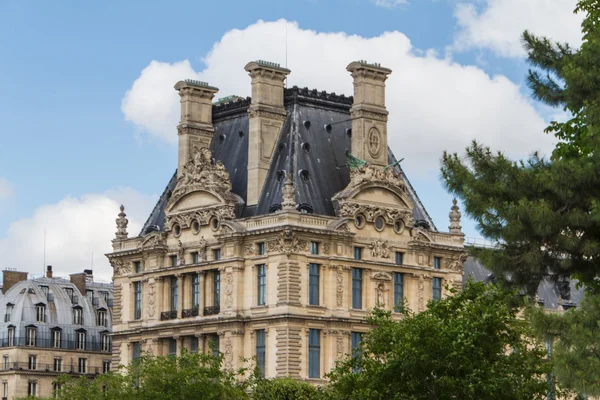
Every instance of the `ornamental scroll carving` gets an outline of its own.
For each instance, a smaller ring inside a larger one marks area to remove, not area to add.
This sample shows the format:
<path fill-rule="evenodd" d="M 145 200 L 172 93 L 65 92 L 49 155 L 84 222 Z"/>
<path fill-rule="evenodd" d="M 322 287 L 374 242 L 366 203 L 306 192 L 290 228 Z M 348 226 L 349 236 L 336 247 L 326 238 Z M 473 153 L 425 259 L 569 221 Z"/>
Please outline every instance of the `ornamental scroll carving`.
<path fill-rule="evenodd" d="M 148 283 L 148 317 L 153 318 L 155 314 L 156 304 L 156 283 L 152 281 Z"/>
<path fill-rule="evenodd" d="M 344 286 L 344 282 L 343 271 L 341 267 L 338 267 L 336 274 L 336 303 L 337 307 L 342 307 L 343 305 Z"/>
<path fill-rule="evenodd" d="M 178 180 L 176 187 L 173 193 L 174 198 L 189 185 L 197 184 L 201 185 L 204 189 L 220 193 L 228 193 L 231 189 L 231 184 L 228 173 L 225 168 L 222 162 L 212 163 L 212 152 L 206 147 L 199 149 L 195 145 L 193 151 L 190 155 L 190 159 L 183 167 L 182 173 Z"/>
<path fill-rule="evenodd" d="M 388 242 L 384 240 L 380 239 L 379 239 L 370 244 L 370 246 L 371 252 L 373 257 L 388 258 L 390 257 L 390 250 Z"/>
<path fill-rule="evenodd" d="M 227 308 L 231 308 L 233 303 L 233 296 L 232 298 L 233 290 L 233 275 L 231 272 L 227 272 L 225 276 L 225 289 L 224 287 L 225 295 L 225 304 Z"/>
<path fill-rule="evenodd" d="M 339 360 L 343 358 L 344 354 L 344 349 L 343 338 L 338 336 L 336 339 L 336 359 Z"/>
<path fill-rule="evenodd" d="M 462 254 L 455 255 L 451 257 L 447 260 L 446 264 L 446 268 L 454 272 L 458 272 L 459 273 L 464 274 L 464 263 L 468 257 L 467 253 L 460 253 Z"/>
<path fill-rule="evenodd" d="M 267 242 L 267 251 L 275 253 L 286 253 L 288 254 L 306 251 L 308 251 L 308 241 L 298 238 L 295 232 L 290 229 L 285 229 L 279 234 L 278 239 Z"/>
<path fill-rule="evenodd" d="M 406 226 L 412 226 L 412 212 L 409 210 L 405 210 L 394 208 L 379 206 L 355 203 L 343 201 L 340 206 L 340 217 L 354 217 L 359 214 L 364 215 L 367 222 L 373 222 L 377 216 L 382 216 L 388 224 L 392 224 L 399 219 L 403 221 Z"/>
<path fill-rule="evenodd" d="M 208 225 L 213 216 L 219 220 L 235 218 L 235 205 L 231 204 L 221 205 L 203 208 L 199 210 L 194 210 L 173 215 L 166 215 L 165 231 L 169 232 L 175 223 L 179 224 L 183 228 L 189 228 L 194 221 L 198 221 L 199 225 Z"/>
<path fill-rule="evenodd" d="M 366 164 L 359 168 L 351 169 L 350 172 L 351 181 L 349 187 L 358 186 L 365 183 L 376 183 L 388 187 L 393 186 L 399 188 L 403 191 L 406 191 L 406 186 L 401 176 L 395 173 L 393 168 L 380 168 Z"/>
<path fill-rule="evenodd" d="M 225 367 L 226 369 L 231 370 L 233 367 L 233 348 L 231 339 L 228 336 L 225 341 L 224 351 Z"/>

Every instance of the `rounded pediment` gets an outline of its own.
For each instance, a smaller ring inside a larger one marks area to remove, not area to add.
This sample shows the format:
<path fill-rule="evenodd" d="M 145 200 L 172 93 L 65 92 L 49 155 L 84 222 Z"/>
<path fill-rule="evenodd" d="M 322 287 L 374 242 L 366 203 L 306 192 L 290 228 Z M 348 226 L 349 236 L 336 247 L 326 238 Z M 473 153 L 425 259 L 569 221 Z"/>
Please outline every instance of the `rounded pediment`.
<path fill-rule="evenodd" d="M 179 196 L 170 198 L 166 211 L 170 213 L 185 211 L 227 203 L 222 196 L 214 192 L 205 190 L 201 188 L 188 187 L 186 191 L 179 194 Z"/>

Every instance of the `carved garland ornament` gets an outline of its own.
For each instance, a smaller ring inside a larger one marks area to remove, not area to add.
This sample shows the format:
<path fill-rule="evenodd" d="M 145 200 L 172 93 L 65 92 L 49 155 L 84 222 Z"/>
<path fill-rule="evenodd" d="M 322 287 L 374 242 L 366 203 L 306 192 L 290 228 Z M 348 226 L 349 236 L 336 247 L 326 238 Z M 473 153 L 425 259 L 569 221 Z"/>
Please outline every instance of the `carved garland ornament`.
<path fill-rule="evenodd" d="M 189 228 L 194 221 L 198 221 L 199 225 L 208 225 L 213 216 L 219 220 L 226 219 L 235 219 L 235 205 L 231 204 L 232 205 L 220 205 L 182 213 L 166 216 L 165 231 L 169 232 L 175 223 L 179 224 L 183 228 Z"/>
<path fill-rule="evenodd" d="M 233 275 L 231 272 L 227 272 L 225 276 L 225 304 L 227 308 L 231 308 L 233 303 L 233 297 L 232 299 L 233 289 Z"/>
<path fill-rule="evenodd" d="M 341 307 L 343 306 L 344 282 L 343 275 L 343 271 L 341 267 L 338 267 L 338 269 L 336 275 L 336 303 L 337 307 Z"/>
<path fill-rule="evenodd" d="M 155 313 L 156 299 L 155 294 L 156 296 L 156 286 L 155 282 L 149 282 L 148 287 L 148 315 L 150 318 L 154 317 Z"/>
<path fill-rule="evenodd" d="M 348 217 L 352 218 L 359 214 L 364 215 L 367 222 L 373 222 L 377 216 L 381 216 L 385 219 L 386 223 L 391 224 L 398 220 L 402 220 L 406 226 L 412 226 L 412 212 L 409 210 L 404 210 L 393 208 L 362 204 L 343 201 L 340 205 L 340 217 Z"/>
<path fill-rule="evenodd" d="M 308 241 L 298 238 L 295 232 L 290 229 L 286 229 L 280 233 L 277 239 L 267 242 L 267 251 L 274 253 L 288 253 L 286 254 L 296 253 L 304 251 L 308 251 Z"/>

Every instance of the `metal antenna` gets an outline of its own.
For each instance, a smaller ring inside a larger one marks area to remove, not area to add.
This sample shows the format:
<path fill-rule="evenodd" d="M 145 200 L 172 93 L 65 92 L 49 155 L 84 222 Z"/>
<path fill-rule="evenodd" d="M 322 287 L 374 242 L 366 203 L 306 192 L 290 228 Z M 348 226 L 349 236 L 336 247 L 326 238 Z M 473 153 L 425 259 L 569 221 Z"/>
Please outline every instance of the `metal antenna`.
<path fill-rule="evenodd" d="M 285 23 L 285 68 L 289 67 L 288 66 L 288 32 L 287 28 L 288 22 L 286 18 Z M 286 75 L 285 84 L 285 88 L 287 88 L 287 77 Z"/>
<path fill-rule="evenodd" d="M 43 275 L 45 274 L 46 262 L 46 228 L 44 228 L 44 234 L 43 251 Z"/>

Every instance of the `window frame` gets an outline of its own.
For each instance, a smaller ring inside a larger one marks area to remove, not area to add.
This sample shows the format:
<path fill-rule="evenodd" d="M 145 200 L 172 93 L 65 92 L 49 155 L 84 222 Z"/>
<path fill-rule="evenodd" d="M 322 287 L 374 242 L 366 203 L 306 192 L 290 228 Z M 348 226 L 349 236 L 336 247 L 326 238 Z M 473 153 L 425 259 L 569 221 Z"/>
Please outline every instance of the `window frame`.
<path fill-rule="evenodd" d="M 321 379 L 321 336 L 321 329 L 309 329 L 308 336 L 308 377 L 312 379 Z"/>
<path fill-rule="evenodd" d="M 362 299 L 363 293 L 363 270 L 360 268 L 352 268 L 352 308 L 358 310 L 363 309 L 363 303 Z"/>
<path fill-rule="evenodd" d="M 80 330 L 76 330 L 76 349 L 79 350 L 86 350 L 87 335 L 87 331 L 83 329 L 78 329 Z"/>
<path fill-rule="evenodd" d="M 35 347 L 37 344 L 37 327 L 33 326 L 28 326 L 24 329 L 26 329 L 26 346 L 31 347 Z"/>
<path fill-rule="evenodd" d="M 309 305 L 316 306 L 320 306 L 320 272 L 321 266 L 316 263 L 309 263 L 309 277 L 308 282 L 309 286 L 308 295 L 308 301 Z"/>
<path fill-rule="evenodd" d="M 213 306 L 216 307 L 220 307 L 221 277 L 220 271 L 216 270 L 213 273 Z"/>
<path fill-rule="evenodd" d="M 33 355 L 31 353 L 28 357 L 28 369 L 31 370 L 37 370 L 37 355 Z"/>
<path fill-rule="evenodd" d="M 320 243 L 316 241 L 311 241 L 310 244 L 310 254 L 315 255 L 319 255 L 319 245 Z"/>
<path fill-rule="evenodd" d="M 194 309 L 198 309 L 200 304 L 200 278 L 198 274 L 193 274 L 192 277 L 191 283 L 192 289 L 191 287 L 192 308 Z"/>
<path fill-rule="evenodd" d="M 357 260 L 362 260 L 363 254 L 363 248 L 359 246 L 354 246 L 354 251 L 353 249 L 354 255 L 354 259 Z"/>
<path fill-rule="evenodd" d="M 404 252 L 395 251 L 395 264 L 398 265 L 402 265 L 403 263 L 404 256 Z"/>
<path fill-rule="evenodd" d="M 259 264 L 256 266 L 257 288 L 257 306 L 262 306 L 266 305 L 266 264 Z"/>
<path fill-rule="evenodd" d="M 170 311 L 178 311 L 179 293 L 179 279 L 175 276 L 171 276 L 170 281 L 170 292 L 169 290 L 170 296 L 169 295 L 170 302 Z"/>
<path fill-rule="evenodd" d="M 442 278 L 438 277 L 433 277 L 432 280 L 432 300 L 436 301 L 441 299 L 442 291 Z"/>
<path fill-rule="evenodd" d="M 394 312 L 403 312 L 404 294 L 404 274 L 399 272 L 393 272 L 394 298 Z"/>
<path fill-rule="evenodd" d="M 28 396 L 32 396 L 33 397 L 37 396 L 37 381 L 35 380 L 29 380 L 28 383 Z"/>
<path fill-rule="evenodd" d="M 142 303 L 143 299 L 142 298 L 143 283 L 140 281 L 135 281 L 134 283 L 133 281 L 134 288 L 134 292 L 133 290 L 134 297 L 133 301 L 134 305 L 134 319 L 137 320 L 141 319 L 142 315 Z"/>
<path fill-rule="evenodd" d="M 36 321 L 39 322 L 46 322 L 46 305 L 42 303 L 38 303 L 37 305 L 36 303 Z"/>
<path fill-rule="evenodd" d="M 52 329 L 51 330 L 51 347 L 54 348 L 62 348 L 62 329 L 60 328 L 54 328 Z M 55 345 L 58 344 L 58 346 Z"/>
<path fill-rule="evenodd" d="M 78 360 L 78 373 L 83 374 L 87 374 L 87 358 L 80 357 Z"/>
<path fill-rule="evenodd" d="M 54 357 L 53 370 L 55 372 L 63 372 L 62 369 L 62 361 L 63 361 L 62 357 Z"/>
<path fill-rule="evenodd" d="M 433 259 L 433 265 L 434 269 L 439 270 L 441 269 L 441 263 L 442 258 L 439 256 L 434 256 Z"/>
<path fill-rule="evenodd" d="M 81 306 L 76 306 L 72 308 L 73 312 L 73 325 L 83 325 L 84 320 L 83 315 L 83 311 Z"/>
<path fill-rule="evenodd" d="M 262 256 L 264 256 L 266 253 L 265 242 L 259 242 L 256 244 L 257 248 L 257 255 Z"/>
<path fill-rule="evenodd" d="M 259 371 L 259 377 L 264 378 L 266 370 L 266 329 L 259 329 L 255 331 L 255 346 L 256 366 Z"/>

